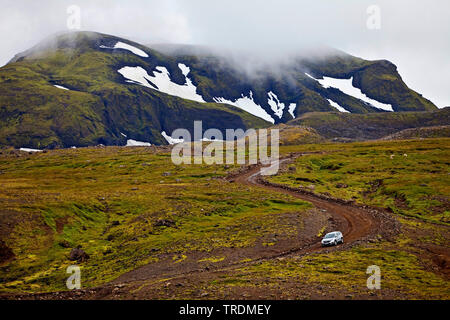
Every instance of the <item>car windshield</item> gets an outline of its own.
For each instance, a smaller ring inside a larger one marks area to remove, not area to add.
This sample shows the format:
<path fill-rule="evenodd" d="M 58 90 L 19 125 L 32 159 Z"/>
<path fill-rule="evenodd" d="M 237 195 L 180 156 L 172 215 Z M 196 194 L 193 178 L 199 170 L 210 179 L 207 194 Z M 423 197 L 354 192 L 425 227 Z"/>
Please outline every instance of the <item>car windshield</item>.
<path fill-rule="evenodd" d="M 335 234 L 334 233 L 330 233 L 326 235 L 325 238 L 326 239 L 335 237 Z"/>

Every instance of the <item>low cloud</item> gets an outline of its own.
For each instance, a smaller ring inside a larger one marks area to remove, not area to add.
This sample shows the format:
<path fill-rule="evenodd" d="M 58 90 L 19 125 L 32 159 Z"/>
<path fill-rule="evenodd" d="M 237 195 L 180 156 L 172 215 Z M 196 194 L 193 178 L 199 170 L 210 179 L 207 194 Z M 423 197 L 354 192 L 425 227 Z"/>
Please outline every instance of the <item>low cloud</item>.
<path fill-rule="evenodd" d="M 419 0 L 374 1 L 356 0 L 337 1 L 333 0 L 319 0 L 313 1 L 291 0 L 264 1 L 254 0 L 231 0 L 224 2 L 201 0 L 131 0 L 125 1 L 115 0 L 79 1 L 51 0 L 34 1 L 22 0 L 2 0 L 0 18 L 1 49 L 0 54 L 0 65 L 6 64 L 16 53 L 29 48 L 41 40 L 54 33 L 67 30 L 67 6 L 78 5 L 82 11 L 81 29 L 118 35 L 143 43 L 183 43 L 219 47 L 232 52 L 243 52 L 267 61 L 282 61 L 285 56 L 305 52 L 305 48 L 318 45 L 327 45 L 367 59 L 388 59 L 396 64 L 406 83 L 441 107 L 450 104 L 450 95 L 446 81 L 450 76 L 450 43 L 447 38 L 450 33 L 450 24 L 446 14 L 450 11 L 450 2 L 438 0 L 423 1 Z M 375 4 L 380 10 L 381 23 L 379 31 L 367 29 L 367 8 Z"/>

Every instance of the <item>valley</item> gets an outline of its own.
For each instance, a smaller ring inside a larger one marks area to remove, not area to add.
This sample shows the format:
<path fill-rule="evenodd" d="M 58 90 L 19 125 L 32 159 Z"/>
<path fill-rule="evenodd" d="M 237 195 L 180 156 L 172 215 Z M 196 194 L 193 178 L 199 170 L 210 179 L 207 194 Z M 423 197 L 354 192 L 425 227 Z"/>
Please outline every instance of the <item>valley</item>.
<path fill-rule="evenodd" d="M 346 144 L 333 143 L 285 145 L 280 147 L 282 159 L 281 170 L 277 176 L 263 178 L 255 174 L 259 168 L 223 165 L 175 166 L 170 162 L 170 147 L 105 147 L 70 149 L 31 153 L 2 149 L 0 157 L 2 216 L 1 245 L 14 253 L 2 259 L 0 297 L 10 299 L 317 299 L 449 299 L 449 294 L 448 169 L 449 147 L 448 137 L 419 140 L 362 142 Z M 69 291 L 65 287 L 66 267 L 74 263 L 81 266 L 83 290 Z M 334 248 L 320 248 L 320 237 L 336 228 L 344 232 L 345 244 Z M 382 273 L 382 290 L 368 290 L 366 268 L 371 265 L 379 265 Z M 79 246 L 90 256 L 85 261 L 69 261 L 70 251 Z M 349 162 L 354 173 L 347 173 Z"/>

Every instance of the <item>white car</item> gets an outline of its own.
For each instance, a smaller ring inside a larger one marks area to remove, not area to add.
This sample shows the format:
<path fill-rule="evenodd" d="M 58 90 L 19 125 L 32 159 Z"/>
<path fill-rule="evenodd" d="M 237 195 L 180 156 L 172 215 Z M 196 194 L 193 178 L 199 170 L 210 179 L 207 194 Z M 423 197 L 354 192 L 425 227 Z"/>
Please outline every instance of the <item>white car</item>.
<path fill-rule="evenodd" d="M 326 246 L 337 245 L 344 242 L 343 236 L 341 232 L 339 231 L 334 231 L 336 232 L 327 233 L 321 242 L 322 244 L 322 246 Z"/>

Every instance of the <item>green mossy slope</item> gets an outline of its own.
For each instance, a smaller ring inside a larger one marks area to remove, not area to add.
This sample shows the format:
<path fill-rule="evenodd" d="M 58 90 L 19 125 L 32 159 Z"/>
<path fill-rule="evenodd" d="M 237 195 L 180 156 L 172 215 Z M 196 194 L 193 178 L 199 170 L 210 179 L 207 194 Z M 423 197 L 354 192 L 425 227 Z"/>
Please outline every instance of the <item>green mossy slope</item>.
<path fill-rule="evenodd" d="M 127 83 L 117 71 L 124 66 L 141 66 L 150 71 L 159 65 L 165 66 L 171 74 L 174 81 L 185 81 L 180 78 L 181 73 L 175 61 L 147 49 L 151 56 L 145 60 L 125 50 L 116 51 L 99 49 L 100 45 L 118 39 L 102 35 L 86 33 L 59 36 L 49 49 L 40 47 L 32 49 L 23 56 L 16 57 L 11 63 L 0 69 L 0 85 L 2 89 L 0 96 L 0 145 L 37 148 L 81 146 L 101 144 L 114 145 L 124 145 L 127 139 L 119 133 L 127 134 L 127 138 L 159 144 L 166 143 L 160 132 L 165 131 L 169 133 L 178 128 L 192 128 L 194 120 L 202 120 L 205 128 L 258 128 L 267 126 L 266 122 L 235 107 L 209 103 L 204 104 L 172 96 L 144 87 Z M 53 85 L 59 85 L 71 90 L 62 90 Z"/>

